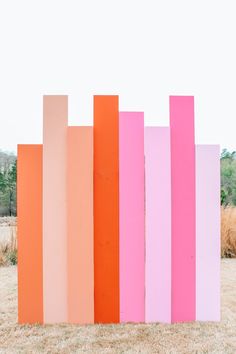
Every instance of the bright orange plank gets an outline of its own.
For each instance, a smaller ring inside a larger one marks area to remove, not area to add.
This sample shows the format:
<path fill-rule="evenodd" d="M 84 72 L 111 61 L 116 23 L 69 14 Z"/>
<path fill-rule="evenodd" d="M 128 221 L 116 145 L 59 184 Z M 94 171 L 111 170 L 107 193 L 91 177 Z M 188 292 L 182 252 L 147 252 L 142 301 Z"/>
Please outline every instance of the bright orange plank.
<path fill-rule="evenodd" d="M 68 244 L 67 250 L 68 274 L 68 321 L 72 323 L 78 323 L 83 324 L 90 323 L 94 323 L 94 280 L 93 235 L 93 127 L 79 127 L 68 127 L 67 142 L 67 200 Z"/>
<path fill-rule="evenodd" d="M 119 126 L 118 111 L 118 96 L 94 96 L 94 260 L 95 304 L 95 322 L 106 323 L 115 323 L 119 322 L 119 175 L 119 163 L 118 154 L 119 150 L 118 137 Z"/>
<path fill-rule="evenodd" d="M 43 323 L 43 291 L 42 260 L 42 145 L 18 145 L 17 176 L 17 205 L 18 227 L 18 319 L 19 323 Z"/>

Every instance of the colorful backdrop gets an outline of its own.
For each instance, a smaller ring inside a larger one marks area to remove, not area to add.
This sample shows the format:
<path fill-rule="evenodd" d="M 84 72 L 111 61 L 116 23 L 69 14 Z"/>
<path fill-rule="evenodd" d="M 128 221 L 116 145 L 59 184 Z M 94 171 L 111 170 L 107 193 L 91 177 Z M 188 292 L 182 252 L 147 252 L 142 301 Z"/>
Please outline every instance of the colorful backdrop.
<path fill-rule="evenodd" d="M 119 112 L 119 96 L 94 96 L 94 127 L 76 126 L 68 126 L 68 96 L 43 96 L 43 145 L 18 145 L 17 179 L 18 247 L 18 314 L 20 323 L 57 323 L 64 322 L 84 324 L 89 323 L 150 322 L 180 322 L 200 320 L 215 321 L 220 320 L 220 149 L 218 145 L 195 145 L 194 132 L 194 96 L 170 96 L 170 127 L 144 127 L 144 112 Z"/>

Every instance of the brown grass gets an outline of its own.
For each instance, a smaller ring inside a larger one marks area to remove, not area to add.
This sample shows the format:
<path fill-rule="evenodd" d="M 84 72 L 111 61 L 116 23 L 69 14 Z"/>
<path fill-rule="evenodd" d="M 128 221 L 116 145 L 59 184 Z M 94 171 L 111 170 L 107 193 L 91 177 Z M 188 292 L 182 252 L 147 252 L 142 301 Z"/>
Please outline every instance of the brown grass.
<path fill-rule="evenodd" d="M 222 207 L 221 210 L 221 256 L 224 257 L 236 257 L 236 208 L 234 207 Z"/>
<path fill-rule="evenodd" d="M 17 263 L 17 235 L 16 226 L 11 225 L 10 227 L 9 225 L 10 231 L 10 238 L 5 239 L 1 240 L 0 238 L 0 266 L 13 265 Z"/>
<path fill-rule="evenodd" d="M 217 323 L 209 322 L 199 322 L 169 325 L 161 324 L 144 324 L 90 325 L 83 326 L 75 325 L 21 325 L 17 325 L 17 267 L 0 267 L 0 353 L 8 354 L 33 353 L 67 354 L 72 353 L 107 353 L 114 354 L 118 353 L 165 354 L 201 354 L 205 353 L 218 354 L 236 354 L 236 259 L 222 259 L 221 264 L 221 322 Z"/>

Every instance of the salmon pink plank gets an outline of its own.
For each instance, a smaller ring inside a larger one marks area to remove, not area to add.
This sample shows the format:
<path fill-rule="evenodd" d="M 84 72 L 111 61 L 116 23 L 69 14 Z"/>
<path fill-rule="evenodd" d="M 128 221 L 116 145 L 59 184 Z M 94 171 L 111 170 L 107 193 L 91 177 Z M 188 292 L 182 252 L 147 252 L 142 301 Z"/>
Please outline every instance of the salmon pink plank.
<path fill-rule="evenodd" d="M 94 273 L 93 250 L 93 127 L 79 127 L 68 127 L 67 158 L 67 189 L 68 193 L 67 197 L 68 225 L 68 249 L 67 253 L 68 271 L 68 319 L 70 323 L 76 323 L 85 324 L 94 322 Z"/>
<path fill-rule="evenodd" d="M 94 291 L 95 301 L 95 322 L 108 323 L 115 323 L 119 322 L 119 134 L 118 96 L 94 96 L 94 277 L 95 287 Z"/>
<path fill-rule="evenodd" d="M 67 216 L 66 201 L 66 168 L 67 128 L 68 106 L 68 100 L 67 96 L 44 96 L 44 105 L 43 109 L 44 113 L 43 132 L 43 278 L 44 300 L 44 319 L 45 323 L 52 323 L 65 322 L 68 320 L 67 307 L 67 225 L 66 220 Z"/>
<path fill-rule="evenodd" d="M 18 236 L 18 317 L 19 323 L 43 323 L 43 278 L 42 235 L 42 145 L 18 145 L 17 170 L 17 196 Z"/>
<path fill-rule="evenodd" d="M 220 321 L 220 147 L 217 145 L 197 145 L 196 148 L 196 316 L 198 321 Z"/>
<path fill-rule="evenodd" d="M 170 96 L 170 120 L 171 142 L 171 178 L 172 200 L 172 322 L 185 322 L 195 320 L 195 313 L 196 305 L 195 300 L 196 282 L 195 267 L 196 260 L 195 253 L 196 249 L 195 244 L 195 168 L 194 122 L 194 98 L 191 96 Z"/>
<path fill-rule="evenodd" d="M 141 112 L 119 112 L 119 187 L 120 243 L 120 322 L 144 322 L 145 318 L 144 309 L 145 301 L 144 297 L 145 293 L 144 273 L 145 273 L 144 263 L 145 259 L 144 220 L 144 114 Z"/>
<path fill-rule="evenodd" d="M 146 270 L 145 319 L 146 322 L 162 322 L 171 323 L 171 181 L 170 158 L 170 129 L 167 127 L 145 127 L 145 200 L 146 220 L 145 224 L 146 228 Z"/>

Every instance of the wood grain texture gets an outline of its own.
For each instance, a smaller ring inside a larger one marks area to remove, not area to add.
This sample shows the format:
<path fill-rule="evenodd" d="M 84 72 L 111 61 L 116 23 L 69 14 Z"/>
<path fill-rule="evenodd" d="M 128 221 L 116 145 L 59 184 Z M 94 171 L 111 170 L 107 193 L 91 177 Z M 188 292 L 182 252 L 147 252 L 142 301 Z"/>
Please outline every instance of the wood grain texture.
<path fill-rule="evenodd" d="M 95 322 L 99 323 L 119 323 L 119 124 L 118 101 L 118 96 L 94 96 L 94 252 L 95 312 Z"/>

